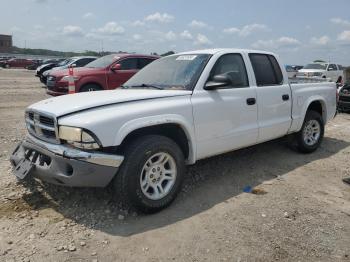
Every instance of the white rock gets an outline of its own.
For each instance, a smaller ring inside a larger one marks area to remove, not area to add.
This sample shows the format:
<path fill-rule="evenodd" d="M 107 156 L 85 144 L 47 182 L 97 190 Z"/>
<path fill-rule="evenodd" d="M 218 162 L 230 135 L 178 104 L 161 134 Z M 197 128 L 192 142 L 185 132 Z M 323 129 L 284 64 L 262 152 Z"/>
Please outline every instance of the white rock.
<path fill-rule="evenodd" d="M 71 252 L 76 251 L 76 247 L 72 244 L 68 246 L 68 250 Z"/>

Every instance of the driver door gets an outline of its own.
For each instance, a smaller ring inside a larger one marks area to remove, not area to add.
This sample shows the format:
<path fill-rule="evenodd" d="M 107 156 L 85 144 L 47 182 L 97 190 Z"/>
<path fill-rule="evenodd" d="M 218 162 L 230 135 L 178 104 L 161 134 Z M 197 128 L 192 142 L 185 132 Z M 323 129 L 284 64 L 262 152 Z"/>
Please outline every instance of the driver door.
<path fill-rule="evenodd" d="M 228 85 L 214 90 L 194 90 L 192 97 L 193 110 L 197 145 L 197 159 L 203 158 L 251 145 L 256 144 L 258 136 L 258 128 L 256 94 L 256 87 L 250 87 L 247 71 L 244 60 L 248 59 L 240 54 L 233 53 L 223 55 L 219 57 L 210 74 L 208 81 L 211 81 L 214 75 L 228 74 L 232 74 L 236 76 L 234 83 Z"/>
<path fill-rule="evenodd" d="M 117 62 L 117 64 L 120 64 L 120 69 L 115 71 L 109 69 L 107 78 L 108 84 L 108 89 L 114 89 L 121 86 L 122 85 L 132 77 L 138 70 L 138 58 L 127 58 Z"/>

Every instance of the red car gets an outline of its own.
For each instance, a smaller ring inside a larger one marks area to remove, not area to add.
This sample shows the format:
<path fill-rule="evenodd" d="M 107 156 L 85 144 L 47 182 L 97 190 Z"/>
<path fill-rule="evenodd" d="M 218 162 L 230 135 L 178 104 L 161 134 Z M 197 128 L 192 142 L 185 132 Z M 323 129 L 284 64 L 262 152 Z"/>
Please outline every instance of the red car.
<path fill-rule="evenodd" d="M 74 69 L 75 88 L 75 92 L 81 92 L 105 90 L 114 89 L 119 87 L 133 76 L 138 71 L 150 63 L 159 58 L 158 56 L 131 54 L 115 54 L 109 55 L 99 58 L 83 67 Z M 53 71 L 47 78 L 47 93 L 53 96 L 63 95 L 68 93 L 68 85 L 69 73 L 68 69 Z"/>
<path fill-rule="evenodd" d="M 5 69 L 6 68 L 14 67 L 21 68 L 26 68 L 26 67 L 31 65 L 35 63 L 34 62 L 33 60 L 25 59 L 14 58 L 9 60 L 4 64 Z"/>

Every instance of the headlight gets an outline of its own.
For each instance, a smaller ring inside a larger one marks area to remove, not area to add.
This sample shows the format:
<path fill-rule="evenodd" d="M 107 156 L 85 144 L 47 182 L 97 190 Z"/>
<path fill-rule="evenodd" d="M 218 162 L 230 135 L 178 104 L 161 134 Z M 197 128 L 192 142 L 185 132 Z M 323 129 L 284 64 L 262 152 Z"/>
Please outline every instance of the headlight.
<path fill-rule="evenodd" d="M 66 141 L 69 144 L 79 148 L 88 150 L 100 148 L 100 144 L 98 140 L 90 131 L 79 128 L 66 126 L 59 126 L 59 138 Z"/>
<path fill-rule="evenodd" d="M 62 81 L 67 81 L 68 82 L 70 77 L 72 76 L 66 75 L 68 76 L 64 76 L 61 80 Z M 73 76 L 74 81 L 78 81 L 79 79 L 79 77 L 77 76 Z"/>

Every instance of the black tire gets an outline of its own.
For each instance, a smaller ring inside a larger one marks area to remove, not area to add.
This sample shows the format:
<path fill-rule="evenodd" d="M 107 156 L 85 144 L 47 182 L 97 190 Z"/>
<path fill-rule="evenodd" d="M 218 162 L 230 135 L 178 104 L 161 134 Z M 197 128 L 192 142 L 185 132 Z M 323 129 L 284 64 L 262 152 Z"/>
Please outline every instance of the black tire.
<path fill-rule="evenodd" d="M 117 174 L 112 183 L 113 188 L 116 195 L 123 203 L 131 206 L 144 213 L 155 213 L 165 208 L 171 204 L 179 192 L 182 184 L 185 172 L 185 165 L 184 156 L 178 145 L 172 140 L 166 137 L 157 135 L 147 135 L 136 139 L 128 144 L 124 153 L 125 158 Z M 142 192 L 140 179 L 144 166 L 148 160 L 152 158 L 155 154 L 163 152 L 170 155 L 176 163 L 176 176 L 175 181 L 168 193 L 162 198 L 158 200 L 153 200 L 148 197 Z"/>
<path fill-rule="evenodd" d="M 323 139 L 324 135 L 324 123 L 322 117 L 318 112 L 311 110 L 306 113 L 306 114 L 301 130 L 293 136 L 293 141 L 292 141 L 298 151 L 304 153 L 311 153 L 315 151 L 320 145 Z M 316 140 L 315 138 L 315 143 L 310 145 L 305 141 L 305 137 L 304 132 L 308 131 L 306 129 L 309 123 L 314 120 L 317 121 L 320 129 L 318 138 Z"/>
<path fill-rule="evenodd" d="M 95 84 L 89 84 L 85 85 L 81 88 L 79 92 L 88 92 L 97 91 L 101 91 L 102 89 L 99 85 Z"/>

